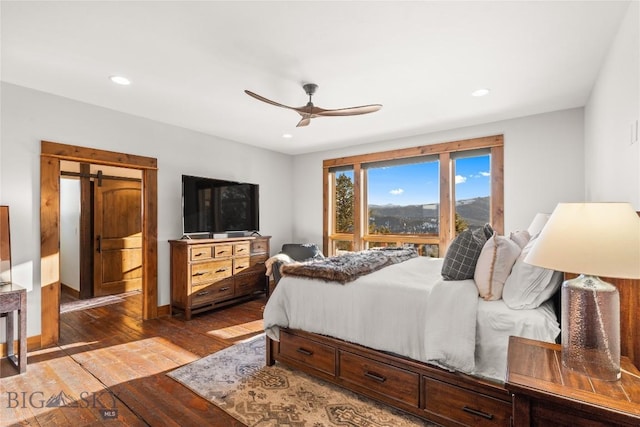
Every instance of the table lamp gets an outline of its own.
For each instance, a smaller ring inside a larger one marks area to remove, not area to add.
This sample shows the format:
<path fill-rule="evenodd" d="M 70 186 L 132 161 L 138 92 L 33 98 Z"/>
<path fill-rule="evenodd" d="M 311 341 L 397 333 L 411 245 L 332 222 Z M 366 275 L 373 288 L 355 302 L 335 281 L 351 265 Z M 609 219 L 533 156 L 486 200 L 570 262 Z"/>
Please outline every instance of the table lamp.
<path fill-rule="evenodd" d="M 538 266 L 559 271 L 580 274 L 577 278 L 565 281 L 561 287 L 562 311 L 562 362 L 565 367 L 587 374 L 591 377 L 614 382 L 620 378 L 620 306 L 619 293 L 616 287 L 596 276 L 633 279 L 640 279 L 640 219 L 629 203 L 559 203 L 555 209 L 524 262 Z"/>

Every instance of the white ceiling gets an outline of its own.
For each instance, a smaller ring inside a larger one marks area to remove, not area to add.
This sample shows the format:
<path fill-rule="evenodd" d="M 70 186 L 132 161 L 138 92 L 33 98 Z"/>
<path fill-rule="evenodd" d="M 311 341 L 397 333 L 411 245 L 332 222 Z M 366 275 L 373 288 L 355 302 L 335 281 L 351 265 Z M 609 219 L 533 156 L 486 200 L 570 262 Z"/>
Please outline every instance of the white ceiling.
<path fill-rule="evenodd" d="M 168 1 L 112 2 L 1 1 L 1 79 L 7 82 L 288 154 L 296 154 L 441 130 L 585 105 L 600 67 L 628 5 L 629 1 L 407 1 L 233 1 Z M 299 116 L 294 112 L 257 101 L 243 93 L 244 88 L 286 105 L 301 106 L 308 100 L 301 87 L 306 81 L 320 85 L 313 102 L 322 108 L 339 108 L 374 103 L 384 104 L 383 110 L 366 116 L 314 118 L 308 127 L 296 128 Z M 116 74 L 127 76 L 133 83 L 128 87 L 114 85 L 107 77 Z M 477 99 L 469 94 L 481 86 L 492 89 L 490 95 Z M 283 133 L 293 134 L 291 139 L 282 138 Z"/>

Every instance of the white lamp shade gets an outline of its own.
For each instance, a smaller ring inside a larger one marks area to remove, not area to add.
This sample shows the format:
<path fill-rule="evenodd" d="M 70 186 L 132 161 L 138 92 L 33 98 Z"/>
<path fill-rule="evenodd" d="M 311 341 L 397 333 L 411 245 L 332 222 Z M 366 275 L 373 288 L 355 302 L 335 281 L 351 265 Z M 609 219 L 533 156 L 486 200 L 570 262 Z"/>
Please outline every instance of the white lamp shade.
<path fill-rule="evenodd" d="M 533 247 L 524 261 L 530 264 L 559 271 L 605 277 L 636 279 L 640 278 L 640 219 L 629 203 L 560 203 L 556 207 Z"/>

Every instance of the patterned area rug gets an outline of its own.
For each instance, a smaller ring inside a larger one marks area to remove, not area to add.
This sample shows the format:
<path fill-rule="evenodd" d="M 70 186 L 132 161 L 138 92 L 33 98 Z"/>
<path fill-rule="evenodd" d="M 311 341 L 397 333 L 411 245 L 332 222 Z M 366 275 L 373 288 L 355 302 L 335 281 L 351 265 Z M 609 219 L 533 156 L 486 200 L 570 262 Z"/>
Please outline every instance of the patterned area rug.
<path fill-rule="evenodd" d="M 278 363 L 271 367 L 265 367 L 265 335 L 260 335 L 170 372 L 169 376 L 219 407 L 248 426 L 278 426 L 282 425 L 294 427 L 365 426 L 369 427 L 424 426 L 432 425 L 421 420 L 302 373 L 288 368 Z"/>

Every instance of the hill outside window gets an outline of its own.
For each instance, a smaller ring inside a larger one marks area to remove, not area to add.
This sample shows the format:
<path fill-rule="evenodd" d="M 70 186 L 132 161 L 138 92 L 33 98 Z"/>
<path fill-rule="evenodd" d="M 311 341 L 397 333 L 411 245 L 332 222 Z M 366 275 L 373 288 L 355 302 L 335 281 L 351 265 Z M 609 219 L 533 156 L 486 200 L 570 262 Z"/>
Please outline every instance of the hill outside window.
<path fill-rule="evenodd" d="M 413 246 L 424 256 L 443 256 L 448 245 L 458 232 L 467 228 L 478 228 L 489 221 L 498 232 L 503 232 L 503 136 L 493 136 L 334 159 L 324 160 L 324 252 L 330 255 L 351 251 L 384 246 Z"/>

